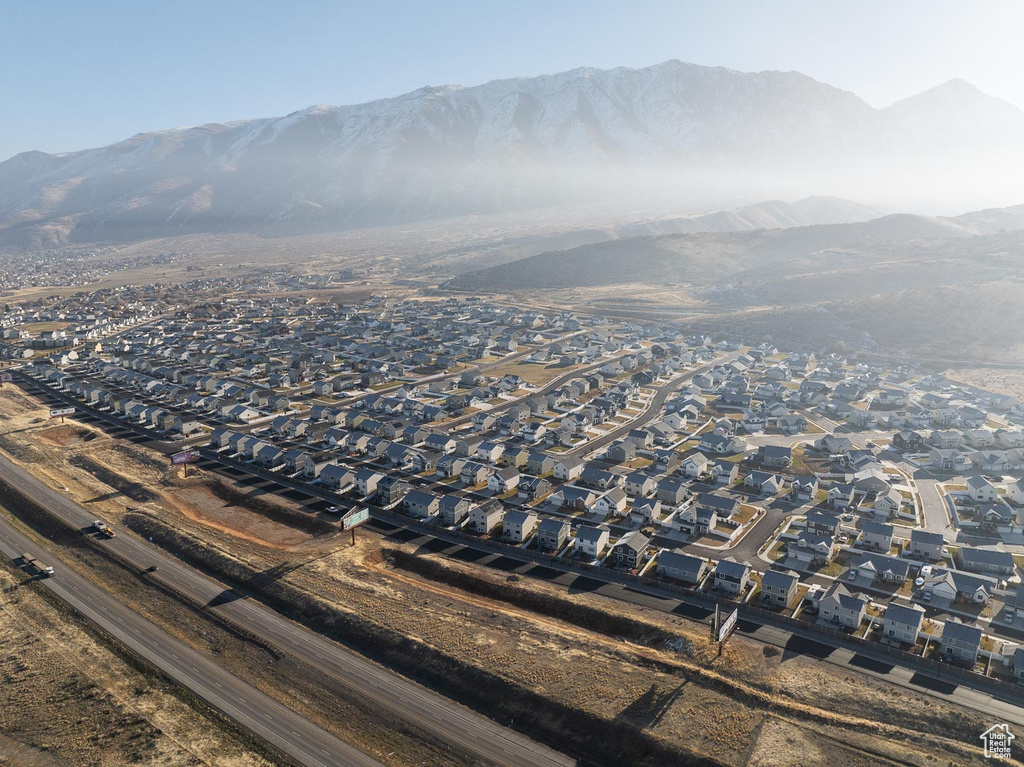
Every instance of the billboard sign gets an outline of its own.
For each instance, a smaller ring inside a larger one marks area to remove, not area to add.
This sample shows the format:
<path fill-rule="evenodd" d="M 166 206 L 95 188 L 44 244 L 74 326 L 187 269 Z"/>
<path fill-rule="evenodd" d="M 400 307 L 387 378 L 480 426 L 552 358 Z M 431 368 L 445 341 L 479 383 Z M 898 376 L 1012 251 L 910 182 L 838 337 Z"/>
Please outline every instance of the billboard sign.
<path fill-rule="evenodd" d="M 52 409 L 49 412 L 49 418 L 62 417 L 73 414 L 77 411 L 75 407 L 64 407 L 66 408 Z"/>
<path fill-rule="evenodd" d="M 736 628 L 738 621 L 738 609 L 736 609 L 718 626 L 718 631 L 716 641 L 723 642 L 727 639 Z"/>
<path fill-rule="evenodd" d="M 344 530 L 349 530 L 366 523 L 369 519 L 369 509 L 365 507 L 363 508 L 351 511 L 342 518 L 342 525 Z"/>
<path fill-rule="evenodd" d="M 171 455 L 170 457 L 172 465 L 178 465 L 185 464 L 196 461 L 200 458 L 200 454 L 198 450 L 193 449 L 189 449 Z"/>

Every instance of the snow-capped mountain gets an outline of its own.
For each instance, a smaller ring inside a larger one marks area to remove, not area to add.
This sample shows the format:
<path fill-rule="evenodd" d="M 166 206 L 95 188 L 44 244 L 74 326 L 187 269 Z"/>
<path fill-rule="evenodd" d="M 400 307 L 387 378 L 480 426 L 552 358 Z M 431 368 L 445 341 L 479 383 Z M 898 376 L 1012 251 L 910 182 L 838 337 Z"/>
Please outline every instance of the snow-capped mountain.
<path fill-rule="evenodd" d="M 853 95 L 794 72 L 745 73 L 672 61 L 642 69 L 578 69 L 550 76 L 496 81 L 473 87 L 428 87 L 397 97 L 354 106 L 314 107 L 285 116 L 146 133 L 107 147 L 58 155 L 29 151 L 0 164 L 0 240 L 21 244 L 130 239 L 205 231 L 303 232 L 668 192 L 681 195 L 714 190 L 758 198 L 801 194 L 859 194 L 879 171 L 890 175 L 877 187 L 893 190 L 893 158 L 911 155 L 931 167 L 980 148 L 1022 148 L 1024 113 L 957 81 L 878 111 Z M 919 196 L 942 196 L 933 182 Z"/>

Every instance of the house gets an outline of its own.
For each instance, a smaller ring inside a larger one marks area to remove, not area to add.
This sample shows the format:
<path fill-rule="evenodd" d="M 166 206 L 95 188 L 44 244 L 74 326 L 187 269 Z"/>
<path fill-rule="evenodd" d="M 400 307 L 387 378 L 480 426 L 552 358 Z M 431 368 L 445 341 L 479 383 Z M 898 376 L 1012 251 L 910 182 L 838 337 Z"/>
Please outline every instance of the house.
<path fill-rule="evenodd" d="M 723 434 L 717 430 L 703 435 L 699 443 L 700 448 L 714 454 L 723 455 L 736 454 L 744 451 L 746 447 L 746 443 L 741 439 L 733 435 Z"/>
<path fill-rule="evenodd" d="M 653 477 L 643 472 L 636 471 L 626 475 L 625 486 L 625 491 L 630 495 L 637 498 L 643 498 L 651 495 L 657 489 L 657 484 Z"/>
<path fill-rule="evenodd" d="M 338 493 L 342 493 L 346 492 L 355 486 L 356 479 L 356 475 L 345 467 L 335 464 L 328 464 L 322 468 L 319 475 L 320 483 L 324 486 Z M 374 493 L 376 489 L 374 485 Z"/>
<path fill-rule="evenodd" d="M 652 520 L 659 519 L 661 515 L 662 503 L 660 500 L 650 498 L 636 499 L 630 509 L 630 514 L 633 518 L 638 519 L 642 522 Z"/>
<path fill-rule="evenodd" d="M 620 515 L 624 513 L 627 505 L 627 497 L 623 488 L 618 487 L 614 487 L 609 490 L 598 497 L 593 504 L 592 511 L 595 513 L 606 517 L 610 515 Z"/>
<path fill-rule="evenodd" d="M 624 478 L 620 475 L 600 469 L 592 465 L 588 465 L 584 469 L 579 478 L 579 484 L 596 489 L 602 490 L 606 490 L 612 487 L 624 484 Z"/>
<path fill-rule="evenodd" d="M 1014 678 L 1017 680 L 1018 684 L 1024 681 L 1024 647 L 1018 647 L 1015 651 L 1013 657 L 1013 670 Z"/>
<path fill-rule="evenodd" d="M 395 504 L 401 501 L 410 490 L 410 486 L 408 482 L 400 477 L 394 476 L 387 476 L 378 481 L 377 488 L 376 502 L 382 506 L 387 507 Z"/>
<path fill-rule="evenodd" d="M 915 529 L 911 531 L 909 547 L 904 553 L 912 557 L 929 561 L 940 561 L 943 556 L 944 539 L 941 533 L 930 532 L 923 530 Z"/>
<path fill-rule="evenodd" d="M 468 462 L 466 459 L 453 455 L 446 455 L 438 459 L 435 474 L 443 478 L 450 478 L 458 476 L 461 478 L 461 472 Z"/>
<path fill-rule="evenodd" d="M 938 568 L 926 579 L 922 589 L 925 600 L 929 600 L 935 597 L 946 600 L 952 603 L 957 601 L 985 605 L 990 601 L 992 590 L 995 584 L 989 579 L 961 571 Z"/>
<path fill-rule="evenodd" d="M 699 509 L 704 509 L 715 512 L 719 518 L 726 519 L 731 517 L 737 513 L 740 509 L 740 502 L 735 499 L 711 493 L 701 493 L 697 497 L 695 506 Z"/>
<path fill-rule="evenodd" d="M 424 441 L 426 448 L 444 455 L 448 455 L 455 452 L 457 445 L 456 440 L 445 434 L 429 434 Z"/>
<path fill-rule="evenodd" d="M 885 518 L 888 518 L 899 513 L 905 499 L 900 492 L 893 488 L 881 493 L 876 495 L 874 506 L 875 515 Z"/>
<path fill-rule="evenodd" d="M 797 591 L 799 577 L 794 573 L 786 571 L 768 570 L 762 576 L 760 593 L 762 602 L 772 607 L 785 608 L 791 603 Z"/>
<path fill-rule="evenodd" d="M 975 475 L 968 478 L 967 483 L 967 494 L 973 500 L 979 503 L 996 503 L 999 499 L 999 494 L 998 490 L 989 480 L 979 475 Z"/>
<path fill-rule="evenodd" d="M 829 587 L 819 601 L 819 620 L 826 624 L 842 628 L 854 630 L 858 628 L 863 620 L 868 601 L 859 595 L 853 595 L 842 583 L 835 581 Z"/>
<path fill-rule="evenodd" d="M 678 510 L 674 519 L 674 524 L 679 531 L 690 535 L 700 536 L 708 534 L 716 525 L 718 520 L 718 515 L 715 510 L 693 505 L 686 505 Z"/>
<path fill-rule="evenodd" d="M 822 535 L 804 530 L 798 534 L 795 546 L 790 546 L 788 550 L 791 556 L 804 566 L 811 567 L 827 564 L 832 561 L 836 553 L 835 540 L 831 535 Z"/>
<path fill-rule="evenodd" d="M 715 590 L 731 596 L 741 596 L 749 584 L 749 578 L 751 570 L 750 565 L 745 562 L 740 562 L 728 557 L 718 561 L 713 572 Z"/>
<path fill-rule="evenodd" d="M 368 498 L 376 494 L 380 481 L 384 479 L 386 475 L 368 468 L 362 468 L 356 475 L 355 482 L 358 493 L 364 498 Z"/>
<path fill-rule="evenodd" d="M 644 556 L 650 546 L 650 539 L 640 531 L 635 530 L 626 533 L 612 548 L 612 556 L 615 566 L 632 569 L 641 564 Z"/>
<path fill-rule="evenodd" d="M 940 645 L 942 654 L 951 660 L 969 664 L 976 662 L 980 647 L 983 634 L 982 628 L 966 624 L 948 617 L 944 622 Z"/>
<path fill-rule="evenodd" d="M 960 473 L 966 469 L 969 463 L 967 456 L 958 449 L 947 449 L 933 448 L 930 453 L 930 460 L 933 468 L 943 471 Z"/>
<path fill-rule="evenodd" d="M 571 526 L 567 520 L 555 518 L 548 518 L 543 520 L 538 524 L 536 534 L 538 548 L 543 551 L 558 551 L 570 540 Z"/>
<path fill-rule="evenodd" d="M 534 500 L 539 499 L 547 495 L 551 492 L 551 483 L 546 479 L 539 477 L 525 475 L 521 475 L 518 486 L 518 495 L 522 498 L 529 500 Z"/>
<path fill-rule="evenodd" d="M 657 572 L 659 576 L 668 578 L 688 584 L 698 584 L 704 577 L 708 568 L 708 563 L 706 559 L 688 554 L 680 549 L 662 551 L 657 560 Z"/>
<path fill-rule="evenodd" d="M 903 559 L 882 554 L 877 554 L 862 552 L 851 562 L 850 573 L 856 578 L 868 578 L 873 584 L 876 580 L 891 584 L 903 583 L 907 578 L 909 573 L 909 563 Z"/>
<path fill-rule="evenodd" d="M 438 508 L 438 517 L 440 524 L 450 527 L 461 524 L 469 516 L 470 508 L 470 504 L 469 500 L 463 497 L 450 494 L 445 494 L 439 499 Z"/>
<path fill-rule="evenodd" d="M 617 463 L 621 463 L 631 461 L 636 458 L 637 446 L 631 438 L 617 441 L 607 448 L 605 456 L 608 460 Z"/>
<path fill-rule="evenodd" d="M 502 523 L 505 512 L 504 506 L 497 499 L 492 499 L 470 510 L 468 526 L 470 530 L 482 535 L 490 534 L 494 529 Z"/>
<path fill-rule="evenodd" d="M 1015 566 L 1012 555 L 1006 552 L 996 550 L 976 548 L 964 545 L 958 548 L 954 557 L 957 565 L 960 569 L 976 573 L 988 574 L 1000 577 L 1009 577 L 1013 575 Z"/>
<path fill-rule="evenodd" d="M 510 510 L 505 513 L 503 521 L 503 538 L 511 543 L 520 544 L 527 540 L 537 527 L 538 521 L 538 516 L 534 511 Z"/>
<path fill-rule="evenodd" d="M 577 458 L 569 457 L 563 457 L 554 461 L 553 468 L 554 478 L 565 481 L 574 481 L 582 475 L 584 465 L 583 461 Z"/>
<path fill-rule="evenodd" d="M 558 493 L 561 497 L 561 506 L 578 510 L 584 510 L 590 508 L 596 500 L 598 495 L 594 490 L 574 485 L 562 485 Z"/>
<path fill-rule="evenodd" d="M 737 482 L 739 471 L 737 463 L 731 461 L 721 460 L 716 460 L 711 465 L 708 471 L 716 483 L 722 485 L 729 486 Z"/>
<path fill-rule="evenodd" d="M 786 468 L 792 465 L 792 448 L 788 446 L 764 445 L 758 449 L 758 456 L 760 463 L 764 466 L 775 468 Z"/>
<path fill-rule="evenodd" d="M 1019 479 L 1014 482 L 1008 483 L 1006 489 L 1006 494 L 1005 496 L 1007 500 L 1019 505 L 1024 505 L 1024 479 Z"/>
<path fill-rule="evenodd" d="M 904 605 L 893 602 L 887 606 L 884 616 L 882 627 L 882 639 L 887 642 L 898 644 L 915 644 L 919 635 L 925 613 L 924 609 L 917 605 Z"/>
<path fill-rule="evenodd" d="M 762 471 L 751 471 L 745 478 L 743 484 L 752 490 L 763 495 L 777 495 L 784 487 L 785 481 L 780 475 L 767 473 Z"/>
<path fill-rule="evenodd" d="M 808 427 L 808 421 L 804 416 L 797 414 L 788 414 L 777 418 L 777 424 L 779 429 L 783 434 L 792 435 L 803 433 Z"/>
<path fill-rule="evenodd" d="M 497 494 L 504 494 L 509 492 L 518 486 L 520 479 L 520 474 L 517 468 L 509 466 L 497 470 L 488 477 L 488 489 Z"/>
<path fill-rule="evenodd" d="M 894 527 L 890 524 L 867 520 L 861 523 L 861 535 L 858 543 L 861 547 L 887 553 L 891 550 L 894 533 Z"/>
<path fill-rule="evenodd" d="M 682 502 L 689 494 L 688 484 L 683 481 L 669 478 L 665 478 L 658 482 L 656 494 L 656 498 L 666 505 L 675 506 Z"/>
<path fill-rule="evenodd" d="M 1017 618 L 1024 617 L 1024 588 L 1019 584 L 1014 593 L 1013 606 Z M 1009 610 L 1009 605 L 1006 606 Z"/>
<path fill-rule="evenodd" d="M 934 430 L 930 435 L 927 442 L 938 449 L 953 449 L 961 447 L 963 439 L 963 435 L 959 432 L 955 431 L 946 431 Z"/>
<path fill-rule="evenodd" d="M 700 477 L 707 472 L 711 464 L 710 460 L 702 453 L 694 452 L 683 459 L 680 465 L 680 469 L 686 476 L 695 478 Z M 735 462 L 729 464 L 735 467 Z"/>
<path fill-rule="evenodd" d="M 923 450 L 925 446 L 925 440 L 922 434 L 916 431 L 910 430 L 901 430 L 894 435 L 892 441 L 892 446 L 898 450 L 910 452 L 917 452 Z"/>
<path fill-rule="evenodd" d="M 818 440 L 814 444 L 815 449 L 822 454 L 829 456 L 839 456 L 844 455 L 854 448 L 852 441 L 848 438 L 844 437 L 837 437 L 829 433 Z"/>
<path fill-rule="evenodd" d="M 440 504 L 440 498 L 435 494 L 427 491 L 419 490 L 410 490 L 403 500 L 403 507 L 406 513 L 416 518 L 423 519 L 431 517 L 438 513 Z"/>
<path fill-rule="evenodd" d="M 854 505 L 856 490 L 852 484 L 837 484 L 828 489 L 826 502 L 829 508 L 840 510 L 844 510 Z"/>
<path fill-rule="evenodd" d="M 792 496 L 795 501 L 801 503 L 806 503 L 815 499 L 818 491 L 819 484 L 817 478 L 813 476 L 797 477 L 792 480 L 791 489 Z"/>
<path fill-rule="evenodd" d="M 581 526 L 577 532 L 575 540 L 575 550 L 584 556 L 594 559 L 599 558 L 608 544 L 610 535 L 609 529 L 604 525 L 596 527 Z"/>
<path fill-rule="evenodd" d="M 476 460 L 493 464 L 497 462 L 503 453 L 505 448 L 503 444 L 499 442 L 489 441 L 484 441 L 478 447 L 475 454 Z"/>
<path fill-rule="evenodd" d="M 483 442 L 483 440 L 475 436 L 466 436 L 456 441 L 456 446 L 455 455 L 468 459 L 475 456 L 478 449 Z"/>
<path fill-rule="evenodd" d="M 542 476 L 553 472 L 555 460 L 544 452 L 534 452 L 529 454 L 525 467 L 526 471 L 537 476 Z"/>
<path fill-rule="evenodd" d="M 488 466 L 476 462 L 470 461 L 465 463 L 460 474 L 460 480 L 465 486 L 474 487 L 487 481 L 492 471 Z"/>

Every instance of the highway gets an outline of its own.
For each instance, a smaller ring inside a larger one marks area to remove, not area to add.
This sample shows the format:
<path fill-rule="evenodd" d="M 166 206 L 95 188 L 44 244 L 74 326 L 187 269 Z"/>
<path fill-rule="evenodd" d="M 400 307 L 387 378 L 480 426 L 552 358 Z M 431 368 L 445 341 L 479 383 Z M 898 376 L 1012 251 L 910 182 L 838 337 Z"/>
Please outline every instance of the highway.
<path fill-rule="evenodd" d="M 164 553 L 155 546 L 127 533 L 99 543 L 141 570 L 155 564 L 160 570 L 149 576 L 160 580 L 178 592 L 222 614 L 237 625 L 351 689 L 353 695 L 370 701 L 400 719 L 464 753 L 487 763 L 512 767 L 523 765 L 550 767 L 573 765 L 574 760 L 527 738 L 396 674 L 289 620 L 258 603 L 225 589 L 222 585 Z M 0 456 L 0 479 L 73 526 L 86 531 L 95 516 L 5 458 Z"/>
<path fill-rule="evenodd" d="M 0 516 L 0 552 L 14 560 L 26 552 L 55 567 L 56 574 L 39 582 L 131 651 L 226 715 L 300 764 L 315 767 L 344 765 L 380 767 L 380 763 L 313 724 L 306 719 L 223 669 L 205 656 L 194 650 L 126 607 L 76 571 L 51 551 L 37 545 L 19 532 L 4 518 Z"/>

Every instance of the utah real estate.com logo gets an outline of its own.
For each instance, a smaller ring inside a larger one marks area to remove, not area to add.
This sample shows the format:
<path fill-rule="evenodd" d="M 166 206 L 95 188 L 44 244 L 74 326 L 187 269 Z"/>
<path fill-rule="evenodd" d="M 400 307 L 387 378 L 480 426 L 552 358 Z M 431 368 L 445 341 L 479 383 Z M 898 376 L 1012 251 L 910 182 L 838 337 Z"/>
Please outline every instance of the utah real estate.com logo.
<path fill-rule="evenodd" d="M 1007 724 L 995 724 L 979 736 L 984 745 L 984 757 L 992 759 L 1009 759 L 1011 755 L 1011 744 L 1016 736 L 1012 734 Z"/>

